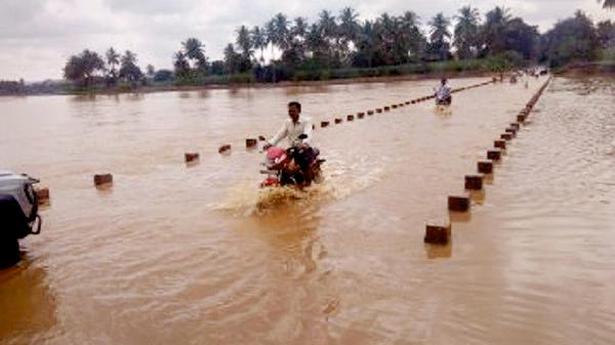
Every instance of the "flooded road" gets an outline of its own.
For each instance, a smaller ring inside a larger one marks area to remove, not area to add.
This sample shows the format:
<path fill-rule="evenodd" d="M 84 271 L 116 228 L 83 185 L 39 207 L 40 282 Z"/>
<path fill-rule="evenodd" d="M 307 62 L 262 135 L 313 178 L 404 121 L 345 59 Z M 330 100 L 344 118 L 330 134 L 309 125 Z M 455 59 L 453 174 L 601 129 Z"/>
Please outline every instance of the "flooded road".
<path fill-rule="evenodd" d="M 56 96 L 0 99 L 0 168 L 38 176 L 51 190 L 51 205 L 43 210 L 43 234 L 21 241 L 26 257 L 19 267 L 0 272 L 0 344 L 409 344 L 612 344 L 615 337 L 615 193 L 615 92 L 613 79 L 554 79 L 504 157 L 470 218 L 453 223 L 453 243 L 445 248 L 423 245 L 425 221 L 446 217 L 446 196 L 463 190 L 463 175 L 475 172 L 476 163 L 546 79 L 542 77 L 529 83 L 490 85 L 456 93 L 450 113 L 438 113 L 430 101 L 315 131 L 315 142 L 327 160 L 324 166 L 325 182 L 305 194 L 281 193 L 266 194 L 258 190 L 260 153 L 243 149 L 245 137 L 272 135 L 286 117 L 286 102 L 297 99 L 315 123 L 427 95 L 438 81 L 163 93 L 96 97 Z M 114 173 L 114 187 L 99 191 L 92 186 L 92 175 L 103 172 Z M 200 164 L 187 167 L 182 159 L 185 151 L 201 151 Z M 222 143 L 233 143 L 232 155 L 220 156 L 216 148 Z M 473 85 L 485 79 L 454 79 L 452 87 Z"/>

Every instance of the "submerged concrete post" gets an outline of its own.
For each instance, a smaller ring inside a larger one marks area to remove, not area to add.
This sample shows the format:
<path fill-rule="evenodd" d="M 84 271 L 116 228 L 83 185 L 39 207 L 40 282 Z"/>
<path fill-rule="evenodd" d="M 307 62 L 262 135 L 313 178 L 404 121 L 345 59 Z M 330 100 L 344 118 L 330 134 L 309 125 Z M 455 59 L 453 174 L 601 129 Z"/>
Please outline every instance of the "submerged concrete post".
<path fill-rule="evenodd" d="M 260 136 L 258 137 L 259 141 L 264 141 L 267 139 L 263 136 Z"/>
<path fill-rule="evenodd" d="M 465 189 L 470 190 L 482 190 L 483 186 L 483 176 L 481 175 L 466 175 L 465 178 Z"/>
<path fill-rule="evenodd" d="M 520 129 L 520 125 L 518 123 L 512 122 L 514 123 L 510 123 L 510 127 L 513 128 L 518 131 Z"/>
<path fill-rule="evenodd" d="M 218 152 L 221 154 L 226 153 L 230 153 L 231 147 L 231 145 L 230 144 L 226 144 L 219 147 Z"/>
<path fill-rule="evenodd" d="M 381 108 L 377 108 L 376 111 L 378 113 L 382 113 L 383 111 L 383 109 Z"/>
<path fill-rule="evenodd" d="M 357 115 L 358 119 L 363 119 L 365 115 L 365 113 L 363 112 L 358 112 Z"/>
<path fill-rule="evenodd" d="M 106 174 L 98 174 L 94 175 L 94 183 L 97 187 L 98 186 L 106 184 L 110 184 L 113 182 L 113 178 L 112 174 L 108 173 L 104 173 Z"/>
<path fill-rule="evenodd" d="M 500 135 L 500 137 L 501 139 L 509 141 L 512 140 L 512 134 L 510 133 L 504 133 Z"/>
<path fill-rule="evenodd" d="M 433 222 L 427 224 L 426 227 L 424 241 L 425 243 L 436 244 L 440 244 L 445 245 L 450 241 L 451 237 L 451 226 L 450 222 L 443 223 L 437 223 Z"/>
<path fill-rule="evenodd" d="M 342 123 L 343 120 L 340 118 L 335 118 L 334 122 L 335 124 L 339 124 Z"/>
<path fill-rule="evenodd" d="M 188 152 L 184 154 L 185 158 L 185 162 L 191 162 L 199 159 L 199 153 L 192 152 Z"/>
<path fill-rule="evenodd" d="M 257 144 L 257 140 L 258 139 L 248 138 L 246 140 L 246 147 L 248 148 L 252 148 L 256 146 Z"/>
<path fill-rule="evenodd" d="M 462 212 L 467 212 L 470 208 L 470 197 L 467 193 L 463 195 L 459 195 L 449 196 L 448 199 L 448 207 L 449 211 Z"/>
<path fill-rule="evenodd" d="M 368 115 L 370 116 L 374 114 L 374 111 L 372 110 L 368 110 L 367 112 L 367 116 Z"/>
<path fill-rule="evenodd" d="M 495 140 L 494 143 L 494 147 L 497 148 L 502 149 L 502 150 L 506 149 L 506 141 L 504 140 Z"/>
<path fill-rule="evenodd" d="M 385 106 L 384 109 L 384 111 L 390 111 L 390 107 L 389 106 Z"/>
<path fill-rule="evenodd" d="M 50 193 L 49 188 L 45 187 L 38 187 L 34 189 L 34 191 L 38 200 L 38 204 L 41 205 L 48 203 L 50 198 Z"/>
<path fill-rule="evenodd" d="M 354 115 L 347 115 L 347 121 L 353 121 L 354 119 Z"/>
<path fill-rule="evenodd" d="M 493 162 L 491 161 L 479 161 L 477 164 L 477 169 L 479 173 L 486 174 L 492 174 L 493 172 Z"/>
<path fill-rule="evenodd" d="M 321 121 L 321 128 L 325 128 L 325 127 L 329 126 L 330 122 L 328 121 Z"/>
<path fill-rule="evenodd" d="M 501 156 L 502 154 L 501 150 L 497 149 L 495 150 L 488 150 L 487 153 L 487 159 L 494 161 L 497 161 L 501 160 Z"/>

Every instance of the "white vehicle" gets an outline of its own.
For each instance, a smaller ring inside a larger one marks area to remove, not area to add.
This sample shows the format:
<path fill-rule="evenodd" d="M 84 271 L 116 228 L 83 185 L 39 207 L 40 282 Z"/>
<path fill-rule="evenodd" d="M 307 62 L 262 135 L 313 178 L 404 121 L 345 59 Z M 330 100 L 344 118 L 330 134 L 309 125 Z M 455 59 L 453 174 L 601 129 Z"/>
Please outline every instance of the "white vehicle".
<path fill-rule="evenodd" d="M 18 240 L 23 238 L 30 234 L 36 234 L 40 233 L 41 224 L 41 219 L 38 213 L 38 198 L 32 186 L 40 181 L 25 174 L 16 174 L 6 171 L 0 171 L 0 268 L 12 266 L 19 261 L 19 245 Z"/>

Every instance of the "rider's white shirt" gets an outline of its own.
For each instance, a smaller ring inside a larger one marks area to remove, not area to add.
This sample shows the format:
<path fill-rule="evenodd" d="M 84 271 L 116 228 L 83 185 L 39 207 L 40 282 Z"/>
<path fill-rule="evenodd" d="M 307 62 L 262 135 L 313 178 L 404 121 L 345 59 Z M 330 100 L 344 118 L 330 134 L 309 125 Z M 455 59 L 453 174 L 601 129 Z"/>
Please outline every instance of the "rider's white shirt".
<path fill-rule="evenodd" d="M 309 145 L 311 141 L 312 137 L 312 122 L 310 118 L 301 116 L 296 124 L 290 118 L 286 120 L 282 126 L 274 137 L 268 141 L 272 145 L 277 145 L 282 139 L 287 138 L 288 140 L 289 147 L 295 146 L 303 143 Z M 297 137 L 302 134 L 306 134 L 308 138 L 302 140 Z"/>
<path fill-rule="evenodd" d="M 436 95 L 438 99 L 442 99 L 446 98 L 451 95 L 451 88 L 447 85 L 442 85 L 437 89 L 436 94 Z"/>

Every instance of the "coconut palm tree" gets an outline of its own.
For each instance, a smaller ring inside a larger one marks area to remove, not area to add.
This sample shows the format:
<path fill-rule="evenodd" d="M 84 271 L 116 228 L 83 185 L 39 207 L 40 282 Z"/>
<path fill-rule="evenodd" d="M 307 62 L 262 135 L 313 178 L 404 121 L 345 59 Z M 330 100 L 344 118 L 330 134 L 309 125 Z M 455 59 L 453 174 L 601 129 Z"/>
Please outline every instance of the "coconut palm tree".
<path fill-rule="evenodd" d="M 252 57 L 253 53 L 252 49 L 253 45 L 250 35 L 249 31 L 245 25 L 241 25 L 237 30 L 236 44 L 240 50 L 243 57 L 249 59 Z"/>
<path fill-rule="evenodd" d="M 199 39 L 195 38 L 189 38 L 185 41 L 182 44 L 184 51 L 185 58 L 189 59 L 194 61 L 194 67 L 202 67 L 206 65 L 206 58 L 204 52 L 205 47 L 203 43 Z"/>
<path fill-rule="evenodd" d="M 286 16 L 282 13 L 278 13 L 266 24 L 266 28 L 268 40 L 271 45 L 272 61 L 275 65 L 274 52 L 274 48 L 277 46 L 283 53 L 289 46 L 289 30 L 288 28 L 289 22 Z M 273 83 L 277 82 L 276 77 L 275 66 L 273 69 Z"/>
<path fill-rule="evenodd" d="M 306 38 L 308 30 L 308 25 L 306 19 L 302 17 L 296 17 L 293 22 L 293 24 L 289 31 L 289 41 L 290 45 L 288 49 L 284 52 L 283 58 L 286 63 L 291 62 L 294 64 L 299 64 L 304 61 L 306 54 Z"/>
<path fill-rule="evenodd" d="M 184 52 L 180 50 L 180 51 L 176 52 L 174 56 L 174 67 L 176 76 L 180 79 L 186 78 L 190 70 L 190 66 L 188 61 Z"/>
<path fill-rule="evenodd" d="M 400 43 L 401 52 L 404 56 L 404 58 L 408 57 L 414 60 L 419 60 L 426 45 L 426 40 L 420 29 L 420 21 L 418 16 L 413 11 L 407 11 L 398 19 L 401 38 Z"/>
<path fill-rule="evenodd" d="M 376 50 L 376 32 L 374 28 L 374 23 L 368 20 L 366 20 L 363 24 L 359 26 L 359 30 L 357 35 L 356 44 L 357 52 L 354 58 L 354 64 L 359 66 L 372 67 L 373 65 L 373 61 Z"/>
<path fill-rule="evenodd" d="M 119 76 L 129 82 L 131 86 L 135 87 L 137 82 L 143 78 L 143 74 L 140 68 L 136 65 L 137 59 L 137 55 L 129 50 L 126 50 L 124 54 L 120 59 L 121 64 L 119 72 Z"/>
<path fill-rule="evenodd" d="M 119 60 L 120 56 L 113 48 L 114 47 L 110 47 L 106 52 L 105 54 L 107 65 L 110 67 L 109 72 L 109 79 L 110 77 L 112 83 L 115 83 L 117 78 L 117 71 L 116 66 L 118 66 L 120 62 Z"/>
<path fill-rule="evenodd" d="M 450 23 L 449 19 L 445 17 L 442 13 L 438 13 L 429 23 L 431 27 L 430 38 L 431 52 L 437 55 L 440 60 L 443 60 L 447 59 L 449 52 L 449 43 L 448 41 L 452 35 L 448 29 Z"/>
<path fill-rule="evenodd" d="M 327 43 L 326 46 L 322 47 L 322 51 L 326 54 L 327 60 L 331 61 L 331 58 L 335 55 L 335 51 L 338 35 L 338 28 L 335 16 L 331 15 L 330 11 L 322 10 L 319 14 L 319 18 L 317 23 L 320 34 L 325 42 Z"/>
<path fill-rule="evenodd" d="M 234 47 L 230 42 L 224 50 L 224 65 L 225 69 L 228 74 L 232 74 L 237 73 L 240 69 L 240 63 L 241 55 L 235 51 Z"/>
<path fill-rule="evenodd" d="M 264 62 L 263 52 L 267 45 L 267 38 L 265 30 L 260 28 L 259 26 L 254 26 L 250 33 L 251 40 L 252 42 L 252 46 L 256 49 L 260 50 L 260 58 L 259 60 L 261 64 Z"/>
<path fill-rule="evenodd" d="M 464 59 L 474 57 L 476 49 L 478 48 L 479 18 L 479 13 L 477 9 L 470 6 L 466 6 L 459 9 L 459 14 L 455 17 L 457 21 L 454 30 L 454 40 L 453 45 L 456 47 L 459 58 Z"/>
<path fill-rule="evenodd" d="M 74 82 L 77 84 L 81 83 L 82 85 L 86 87 L 90 86 L 93 78 L 96 73 L 104 70 L 104 62 L 97 53 L 86 49 L 80 54 L 76 56 L 71 56 L 64 67 L 64 74 L 65 78 Z"/>
<path fill-rule="evenodd" d="M 275 44 L 283 51 L 289 47 L 290 43 L 289 39 L 290 35 L 289 26 L 289 22 L 286 16 L 282 13 L 278 13 L 273 17 L 274 25 L 274 29 L 275 27 L 274 34 Z"/>
<path fill-rule="evenodd" d="M 497 6 L 492 10 L 487 13 L 485 22 L 482 28 L 482 36 L 485 45 L 486 53 L 492 55 L 501 53 L 506 50 L 506 32 L 508 24 L 511 20 L 511 16 L 507 8 Z"/>
<path fill-rule="evenodd" d="M 360 27 L 357 21 L 358 13 L 352 7 L 347 7 L 341 10 L 339 17 L 340 23 L 338 26 L 338 30 L 339 44 L 338 48 L 344 60 L 347 60 L 350 54 L 350 49 L 349 44 L 351 43 L 356 46 L 357 37 L 360 30 Z"/>
<path fill-rule="evenodd" d="M 321 32 L 320 25 L 313 23 L 307 32 L 305 41 L 307 49 L 312 53 L 312 57 L 316 60 L 321 61 L 325 60 L 328 56 L 328 42 L 324 38 Z"/>
<path fill-rule="evenodd" d="M 291 29 L 290 28 L 291 41 L 298 39 L 298 40 L 302 41 L 304 40 L 308 30 L 308 24 L 305 18 L 303 17 L 295 17 L 293 25 Z"/>
<path fill-rule="evenodd" d="M 252 41 L 250 37 L 250 33 L 246 26 L 242 24 L 242 26 L 238 28 L 237 33 L 236 44 L 241 52 L 239 55 L 240 57 L 240 72 L 244 72 L 252 68 L 252 58 L 253 54 L 252 45 Z"/>
<path fill-rule="evenodd" d="M 388 13 L 384 13 L 376 20 L 375 27 L 377 41 L 377 53 L 379 61 L 379 64 L 390 65 L 401 63 L 398 53 L 398 43 L 401 38 L 400 32 L 401 32 L 398 18 L 390 16 Z"/>

